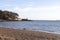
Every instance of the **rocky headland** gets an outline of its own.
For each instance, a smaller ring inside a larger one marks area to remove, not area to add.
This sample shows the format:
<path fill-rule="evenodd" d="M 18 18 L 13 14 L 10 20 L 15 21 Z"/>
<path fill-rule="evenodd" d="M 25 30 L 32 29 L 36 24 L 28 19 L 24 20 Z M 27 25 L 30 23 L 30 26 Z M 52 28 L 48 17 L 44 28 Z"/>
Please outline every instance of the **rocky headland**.
<path fill-rule="evenodd" d="M 18 13 L 13 12 L 9 11 L 4 10 L 6 11 L 4 11 L 0 10 L 0 21 L 31 21 L 31 20 L 20 18 L 19 17 Z"/>

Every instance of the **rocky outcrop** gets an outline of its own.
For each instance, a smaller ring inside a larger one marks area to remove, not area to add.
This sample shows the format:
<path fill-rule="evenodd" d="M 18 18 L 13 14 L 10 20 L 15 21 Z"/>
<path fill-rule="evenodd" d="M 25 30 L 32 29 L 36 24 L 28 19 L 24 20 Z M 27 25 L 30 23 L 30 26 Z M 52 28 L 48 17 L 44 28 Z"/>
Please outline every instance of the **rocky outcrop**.
<path fill-rule="evenodd" d="M 14 21 L 17 17 L 18 19 L 18 14 L 14 12 L 6 11 L 4 11 L 0 10 L 0 21 L 5 21 L 3 20 L 8 21 Z"/>
<path fill-rule="evenodd" d="M 17 13 L 9 11 L 4 11 L 0 10 L 0 21 L 31 21 L 31 20 L 20 18 L 18 18 L 19 15 Z"/>

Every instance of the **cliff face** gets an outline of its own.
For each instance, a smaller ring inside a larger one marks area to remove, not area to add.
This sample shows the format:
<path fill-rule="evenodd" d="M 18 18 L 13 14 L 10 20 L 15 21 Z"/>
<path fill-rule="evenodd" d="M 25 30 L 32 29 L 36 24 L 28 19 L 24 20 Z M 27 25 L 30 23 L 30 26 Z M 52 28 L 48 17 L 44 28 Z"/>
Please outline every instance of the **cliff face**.
<path fill-rule="evenodd" d="M 0 21 L 3 21 L 1 20 L 6 21 L 13 21 L 17 19 L 18 19 L 18 14 L 17 13 L 8 11 L 4 11 L 0 10 Z"/>

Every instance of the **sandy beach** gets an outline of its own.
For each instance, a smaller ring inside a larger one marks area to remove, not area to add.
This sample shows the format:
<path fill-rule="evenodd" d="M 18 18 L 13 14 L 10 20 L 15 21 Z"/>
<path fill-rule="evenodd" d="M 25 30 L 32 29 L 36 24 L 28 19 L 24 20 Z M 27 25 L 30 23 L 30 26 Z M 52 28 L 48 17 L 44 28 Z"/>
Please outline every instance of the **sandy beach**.
<path fill-rule="evenodd" d="M 0 40 L 60 40 L 60 35 L 59 34 L 55 34 L 43 32 L 34 31 L 24 30 L 14 29 L 8 28 L 4 28 L 0 27 Z"/>

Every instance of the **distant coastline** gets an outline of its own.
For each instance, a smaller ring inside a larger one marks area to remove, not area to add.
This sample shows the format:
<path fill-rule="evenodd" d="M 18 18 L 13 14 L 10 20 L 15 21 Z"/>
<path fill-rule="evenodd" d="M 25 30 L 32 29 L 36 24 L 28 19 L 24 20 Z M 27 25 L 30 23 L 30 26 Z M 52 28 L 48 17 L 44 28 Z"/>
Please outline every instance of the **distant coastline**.
<path fill-rule="evenodd" d="M 0 10 L 0 21 L 32 21 L 28 19 L 21 18 L 17 17 L 19 16 L 19 14 L 14 12 L 8 11 L 5 10 L 5 11 Z"/>
<path fill-rule="evenodd" d="M 33 20 L 25 19 L 20 20 L 23 21 L 31 21 Z"/>
<path fill-rule="evenodd" d="M 20 20 L 0 20 L 0 22 L 9 21 L 33 21 L 31 20 L 26 19 L 22 19 Z"/>

